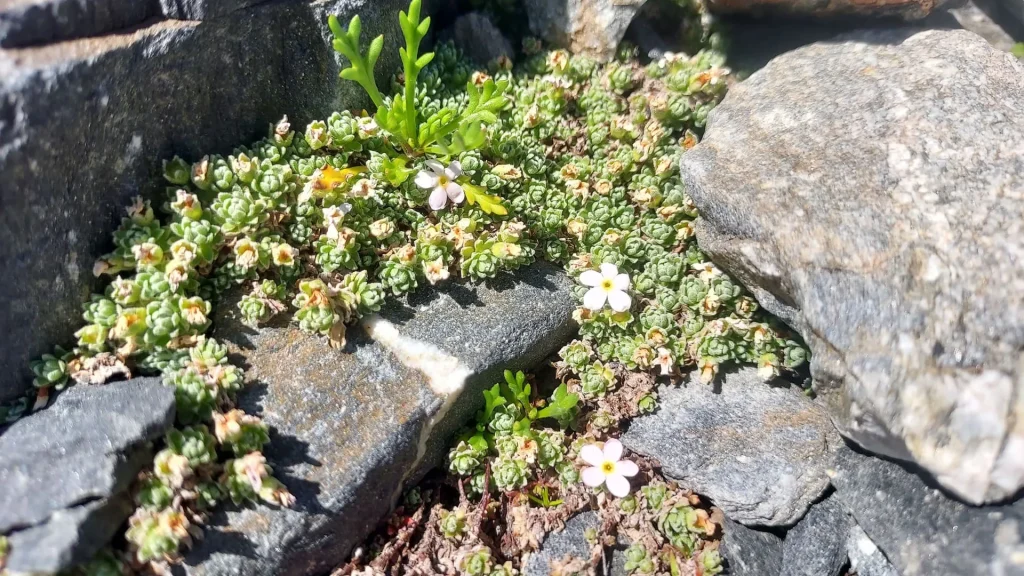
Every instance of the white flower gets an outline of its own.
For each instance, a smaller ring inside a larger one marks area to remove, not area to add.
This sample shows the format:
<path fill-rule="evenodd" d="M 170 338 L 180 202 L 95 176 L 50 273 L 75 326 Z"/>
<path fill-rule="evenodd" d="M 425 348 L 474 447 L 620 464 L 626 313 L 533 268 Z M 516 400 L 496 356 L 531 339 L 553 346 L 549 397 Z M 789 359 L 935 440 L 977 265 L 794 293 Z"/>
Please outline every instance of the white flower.
<path fill-rule="evenodd" d="M 586 293 L 583 301 L 584 307 L 592 311 L 597 311 L 604 307 L 606 300 L 614 312 L 622 312 L 628 310 L 631 305 L 631 298 L 626 292 L 630 286 L 630 279 L 626 273 L 619 274 L 616 265 L 605 263 L 600 266 L 601 271 L 587 270 L 580 275 L 579 280 L 583 285 L 592 287 Z"/>
<path fill-rule="evenodd" d="M 461 204 L 465 198 L 464 189 L 454 181 L 462 174 L 461 166 L 458 161 L 451 162 L 447 168 L 435 160 L 428 160 L 426 164 L 430 171 L 421 171 L 416 175 L 415 183 L 420 189 L 432 189 L 428 202 L 431 209 L 436 210 L 444 209 L 449 199 L 454 204 Z"/>
<path fill-rule="evenodd" d="M 351 188 L 351 195 L 355 197 L 364 198 L 372 197 L 376 192 L 374 181 L 364 178 L 357 181 Z"/>
<path fill-rule="evenodd" d="M 661 375 L 670 375 L 674 362 L 674 360 L 671 351 L 663 347 L 657 349 L 658 356 L 654 363 L 661 368 Z"/>
<path fill-rule="evenodd" d="M 592 466 L 585 468 L 582 472 L 582 480 L 587 486 L 596 487 L 605 484 L 611 493 L 620 498 L 628 495 L 630 491 L 630 485 L 627 477 L 635 476 L 638 472 L 638 467 L 634 462 L 626 460 L 620 460 L 623 449 L 622 445 L 617 439 L 610 439 L 604 443 L 603 451 L 597 444 L 590 444 L 583 447 L 580 452 L 581 458 Z"/>
<path fill-rule="evenodd" d="M 441 258 L 432 261 L 424 262 L 423 265 L 424 274 L 426 278 L 432 285 L 444 280 L 447 280 L 450 276 L 450 271 Z"/>
<path fill-rule="evenodd" d="M 326 226 L 330 227 L 334 226 L 336 227 L 343 219 L 345 215 L 351 211 L 352 207 L 349 203 L 344 203 L 340 205 L 323 208 L 322 210 Z"/>
<path fill-rule="evenodd" d="M 699 263 L 696 263 L 691 266 L 692 269 L 699 272 L 699 278 L 707 282 L 708 282 L 722 275 L 722 272 L 713 264 L 709 262 L 703 262 Z"/>

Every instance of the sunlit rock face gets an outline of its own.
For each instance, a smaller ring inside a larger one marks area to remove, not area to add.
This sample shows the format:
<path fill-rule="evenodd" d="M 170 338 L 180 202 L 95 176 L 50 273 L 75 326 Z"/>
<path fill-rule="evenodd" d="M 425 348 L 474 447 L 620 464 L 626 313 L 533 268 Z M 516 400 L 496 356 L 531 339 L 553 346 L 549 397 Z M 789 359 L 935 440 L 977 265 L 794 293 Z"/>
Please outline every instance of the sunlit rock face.
<path fill-rule="evenodd" d="M 868 32 L 784 54 L 734 88 L 710 116 L 705 141 L 682 157 L 682 174 L 701 215 L 696 232 L 701 248 L 751 290 L 763 306 L 798 330 L 812 349 L 815 389 L 829 405 L 832 418 L 842 433 L 873 452 L 918 462 L 947 488 L 972 504 L 1008 499 L 1024 485 L 1024 106 L 1024 64 L 964 31 Z"/>
<path fill-rule="evenodd" d="M 442 287 L 420 291 L 349 330 L 346 348 L 334 351 L 322 337 L 305 334 L 282 318 L 280 322 L 255 330 L 242 324 L 232 299 L 223 301 L 215 321 L 216 337 L 228 343 L 251 383 L 238 402 L 249 413 L 260 413 L 273 432 L 265 452 L 279 477 L 297 499 L 291 510 L 262 506 L 218 513 L 204 539 L 187 557 L 182 570 L 190 574 L 233 574 L 276 575 L 325 573 L 337 566 L 388 512 L 403 488 L 413 485 L 430 468 L 441 463 L 453 434 L 481 408 L 482 390 L 502 380 L 502 371 L 531 368 L 553 353 L 575 333 L 570 278 L 549 264 L 539 264 L 485 284 L 447 283 Z"/>

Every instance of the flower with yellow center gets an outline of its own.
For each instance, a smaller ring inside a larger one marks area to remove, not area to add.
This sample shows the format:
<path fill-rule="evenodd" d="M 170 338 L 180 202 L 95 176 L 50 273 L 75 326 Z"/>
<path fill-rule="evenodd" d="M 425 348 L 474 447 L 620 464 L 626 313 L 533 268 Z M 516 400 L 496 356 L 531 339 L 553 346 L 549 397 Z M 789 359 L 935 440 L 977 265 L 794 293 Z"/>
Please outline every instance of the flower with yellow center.
<path fill-rule="evenodd" d="M 298 251 L 293 247 L 286 243 L 282 243 L 275 245 L 272 249 L 272 258 L 275 265 L 280 266 L 292 266 L 297 255 Z"/>
<path fill-rule="evenodd" d="M 163 258 L 163 250 L 157 244 L 150 242 L 143 242 L 132 247 L 132 253 L 139 267 L 144 267 L 155 266 L 161 262 Z"/>
<path fill-rule="evenodd" d="M 455 180 L 462 175 L 461 164 L 457 161 L 451 162 L 447 168 L 435 160 L 429 160 L 425 163 L 428 169 L 420 171 L 415 178 L 415 182 L 418 187 L 425 190 L 431 190 L 428 201 L 430 208 L 435 211 L 445 208 L 449 200 L 454 204 L 461 204 L 465 199 L 465 193 L 462 187 Z"/>
<path fill-rule="evenodd" d="M 198 296 L 190 298 L 181 298 L 179 305 L 182 315 L 187 322 L 192 325 L 204 325 L 207 321 L 207 315 L 210 309 L 209 304 Z"/>
<path fill-rule="evenodd" d="M 177 291 L 179 286 L 188 280 L 189 274 L 189 268 L 187 263 L 173 258 L 167 265 L 165 269 L 165 276 L 173 291 Z"/>
<path fill-rule="evenodd" d="M 187 240 L 181 239 L 174 242 L 170 248 L 172 258 L 186 264 L 190 263 L 195 259 L 197 248 L 195 244 Z"/>
<path fill-rule="evenodd" d="M 235 243 L 234 250 L 236 264 L 242 269 L 246 270 L 253 267 L 259 261 L 259 249 L 257 244 L 247 238 L 244 238 Z"/>
<path fill-rule="evenodd" d="M 603 449 L 596 444 L 590 444 L 583 447 L 580 452 L 580 456 L 589 466 L 582 471 L 582 479 L 585 485 L 592 487 L 606 486 L 610 493 L 619 498 L 627 496 L 630 491 L 630 485 L 627 478 L 635 476 L 639 471 L 638 467 L 634 462 L 621 459 L 623 448 L 622 444 L 616 439 L 610 439 L 604 443 Z"/>
<path fill-rule="evenodd" d="M 623 312 L 630 309 L 631 299 L 626 291 L 630 286 L 630 281 L 627 274 L 620 274 L 616 266 L 605 262 L 600 267 L 600 272 L 593 270 L 584 271 L 580 276 L 579 280 L 583 285 L 591 287 L 584 296 L 583 303 L 584 307 L 593 311 L 597 311 L 603 308 L 606 301 L 614 312 Z"/>
<path fill-rule="evenodd" d="M 424 274 L 426 278 L 432 285 L 449 278 L 450 276 L 450 271 L 441 258 L 439 258 L 434 260 L 423 263 Z"/>

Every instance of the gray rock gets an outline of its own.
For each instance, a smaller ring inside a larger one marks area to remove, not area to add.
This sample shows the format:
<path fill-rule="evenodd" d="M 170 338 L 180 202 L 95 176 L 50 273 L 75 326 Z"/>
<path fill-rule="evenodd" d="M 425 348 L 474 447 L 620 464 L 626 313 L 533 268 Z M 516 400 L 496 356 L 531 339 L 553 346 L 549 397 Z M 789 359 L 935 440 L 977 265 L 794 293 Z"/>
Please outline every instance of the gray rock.
<path fill-rule="evenodd" d="M 892 563 L 900 574 L 907 576 L 953 576 L 967 574 L 995 576 L 1024 574 L 1024 501 L 1002 506 L 971 507 L 947 497 L 943 492 L 930 486 L 918 475 L 896 463 L 860 454 L 844 446 L 838 453 L 832 482 L 836 489 L 835 495 L 852 514 L 857 523 Z"/>
<path fill-rule="evenodd" d="M 8 0 L 0 3 L 0 47 L 12 48 L 105 34 L 134 26 L 159 13 L 154 3 L 148 0 Z"/>
<path fill-rule="evenodd" d="M 286 113 L 299 131 L 312 119 L 328 117 L 332 110 L 366 106 L 369 100 L 355 83 L 338 78 L 341 58 L 331 49 L 325 18 L 333 12 L 345 21 L 358 11 L 362 16 L 364 38 L 384 33 L 388 39 L 377 69 L 383 75 L 397 68 L 397 43 L 401 38 L 395 14 L 405 0 L 322 0 L 314 2 L 276 2 L 236 12 L 230 17 L 203 22 L 161 21 L 134 32 L 15 50 L 0 50 L 0 246 L 0 269 L 15 271 L 0 278 L 0 323 L 7 337 L 0 353 L 0 401 L 16 397 L 30 388 L 29 360 L 51 350 L 54 344 L 72 342 L 81 308 L 95 282 L 90 271 L 96 258 L 110 249 L 110 237 L 132 196 L 141 193 L 161 204 L 164 193 L 159 161 L 177 154 L 193 161 L 208 153 L 227 153 L 266 134 L 267 126 Z"/>
<path fill-rule="evenodd" d="M 530 554 L 524 563 L 523 570 L 524 576 L 547 576 L 560 573 L 556 568 L 572 559 L 579 559 L 589 563 L 591 552 L 591 545 L 585 537 L 585 532 L 589 529 L 596 529 L 599 525 L 599 519 L 596 513 L 592 511 L 587 511 L 578 514 L 567 521 L 563 531 L 548 533 L 539 550 Z"/>
<path fill-rule="evenodd" d="M 153 460 L 147 442 L 163 435 L 174 421 L 174 390 L 164 386 L 156 378 L 140 378 L 101 386 L 76 386 L 58 395 L 50 407 L 20 420 L 9 427 L 0 438 L 0 533 L 8 536 L 12 549 L 6 567 L 13 572 L 54 572 L 88 559 L 111 538 L 133 508 L 125 492 L 139 470 Z"/>
<path fill-rule="evenodd" d="M 826 18 L 838 18 L 854 16 L 888 17 L 896 16 L 911 20 L 919 20 L 946 4 L 947 0 L 913 0 L 875 1 L 843 0 L 824 2 L 801 0 L 708 0 L 708 9 L 716 13 L 727 14 L 748 14 L 759 15 L 770 14 L 791 15 L 808 15 Z"/>
<path fill-rule="evenodd" d="M 529 20 L 530 30 L 548 43 L 566 48 L 577 54 L 583 54 L 604 61 L 610 60 L 631 22 L 647 0 L 524 0 Z"/>
<path fill-rule="evenodd" d="M 293 509 L 254 507 L 217 514 L 202 543 L 194 548 L 179 571 L 190 574 L 290 575 L 324 573 L 337 566 L 389 510 L 403 487 L 416 482 L 428 469 L 442 462 L 452 436 L 482 405 L 482 390 L 501 380 L 503 369 L 527 369 L 558 349 L 573 333 L 571 281 L 552 266 L 539 264 L 485 286 L 450 283 L 441 291 L 426 290 L 366 321 L 364 329 L 350 328 L 346 350 L 331 350 L 323 339 L 306 335 L 283 321 L 256 331 L 243 326 L 231 301 L 222 304 L 215 320 L 216 336 L 225 340 L 242 361 L 253 386 L 239 399 L 245 411 L 260 413 L 273 430 L 266 456 L 298 502 Z"/>
<path fill-rule="evenodd" d="M 799 523 L 786 534 L 783 547 L 783 557 L 781 574 L 789 576 L 838 576 L 847 561 L 847 546 L 851 523 L 848 515 L 836 498 L 829 497 L 813 506 Z"/>
<path fill-rule="evenodd" d="M 727 518 L 724 523 L 720 552 L 725 562 L 726 572 L 729 576 L 778 576 L 782 575 L 783 540 L 774 534 L 749 528 Z"/>
<path fill-rule="evenodd" d="M 850 562 L 850 568 L 859 576 L 900 576 L 896 570 L 882 552 L 859 526 L 853 523 L 850 527 L 847 543 L 847 551 Z"/>
<path fill-rule="evenodd" d="M 237 11 L 264 3 L 269 0 L 159 0 L 160 7 L 162 14 L 168 18 L 183 20 L 206 20 L 225 16 Z"/>
<path fill-rule="evenodd" d="M 516 55 L 512 44 L 487 16 L 479 12 L 472 12 L 459 17 L 452 26 L 451 34 L 456 44 L 468 57 L 481 66 L 487 66 L 502 56 L 512 59 Z"/>
<path fill-rule="evenodd" d="M 1024 64 L 963 31 L 868 32 L 842 40 L 808 46 L 780 56 L 732 90 L 710 116 L 705 140 L 682 157 L 682 175 L 701 213 L 696 232 L 701 248 L 754 293 L 763 306 L 800 332 L 811 348 L 814 383 L 841 432 L 871 451 L 920 463 L 942 483 L 972 503 L 998 501 L 1024 487 L 1024 374 L 1019 359 L 1024 340 L 1024 274 L 1020 274 L 1024 238 L 1024 108 L 1010 103 L 1024 101 Z"/>
<path fill-rule="evenodd" d="M 795 523 L 828 486 L 826 471 L 836 448 L 842 443 L 821 407 L 797 390 L 764 384 L 753 368 L 743 368 L 720 376 L 720 390 L 700 382 L 695 371 L 681 387 L 663 386 L 658 390 L 660 407 L 655 414 L 635 419 L 621 441 L 629 449 L 654 458 L 661 463 L 664 473 L 689 489 L 706 496 L 732 520 L 750 525 L 787 525 Z"/>

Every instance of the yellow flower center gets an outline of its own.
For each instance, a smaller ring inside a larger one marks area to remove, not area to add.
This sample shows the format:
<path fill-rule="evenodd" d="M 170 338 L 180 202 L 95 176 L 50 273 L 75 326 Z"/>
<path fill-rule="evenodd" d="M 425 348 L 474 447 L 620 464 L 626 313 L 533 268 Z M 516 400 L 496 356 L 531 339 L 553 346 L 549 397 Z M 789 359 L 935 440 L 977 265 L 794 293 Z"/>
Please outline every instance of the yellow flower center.
<path fill-rule="evenodd" d="M 447 186 L 447 185 L 450 181 L 450 180 L 447 176 L 443 175 L 440 175 L 438 181 L 438 185 L 442 187 Z"/>
<path fill-rule="evenodd" d="M 601 466 L 602 472 L 607 475 L 613 473 L 615 469 L 615 463 L 611 461 L 605 461 Z"/>
<path fill-rule="evenodd" d="M 611 291 L 614 287 L 612 279 L 605 278 L 601 282 L 600 287 L 605 291 Z"/>

